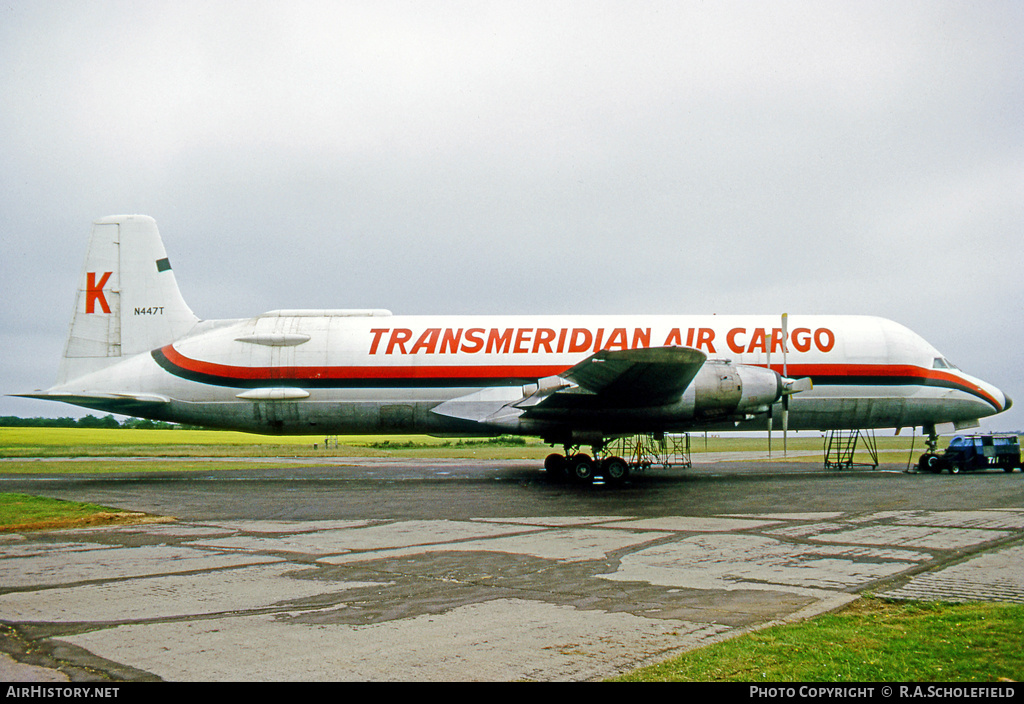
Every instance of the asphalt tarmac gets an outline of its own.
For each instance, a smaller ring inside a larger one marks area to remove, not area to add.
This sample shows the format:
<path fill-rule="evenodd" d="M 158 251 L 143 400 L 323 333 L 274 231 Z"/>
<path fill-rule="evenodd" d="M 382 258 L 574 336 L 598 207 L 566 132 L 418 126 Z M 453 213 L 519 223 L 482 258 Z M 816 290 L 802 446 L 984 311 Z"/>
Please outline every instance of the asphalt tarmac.
<path fill-rule="evenodd" d="M 0 651 L 0 681 L 174 680 L 179 681 L 571 681 L 600 679 L 772 623 L 805 618 L 840 607 L 865 592 L 900 598 L 1024 601 L 1024 474 L 991 472 L 955 476 L 905 473 L 905 463 L 827 471 L 817 462 L 707 461 L 686 469 L 652 469 L 621 487 L 553 482 L 531 461 L 331 459 L 295 462 L 290 468 L 125 475 L 2 476 L 0 488 L 174 517 L 172 522 L 0 536 Z"/>

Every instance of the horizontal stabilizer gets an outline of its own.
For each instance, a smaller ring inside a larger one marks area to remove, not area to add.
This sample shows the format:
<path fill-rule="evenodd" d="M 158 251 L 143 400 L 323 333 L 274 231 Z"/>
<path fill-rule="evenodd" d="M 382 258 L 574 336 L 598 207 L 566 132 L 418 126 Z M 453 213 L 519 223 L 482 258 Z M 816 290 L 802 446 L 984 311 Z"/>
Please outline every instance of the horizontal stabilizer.
<path fill-rule="evenodd" d="M 133 416 L 144 416 L 143 411 L 151 411 L 170 402 L 170 398 L 162 395 L 149 393 L 87 391 L 78 393 L 42 392 L 11 395 L 20 397 L 56 401 L 107 412 Z"/>

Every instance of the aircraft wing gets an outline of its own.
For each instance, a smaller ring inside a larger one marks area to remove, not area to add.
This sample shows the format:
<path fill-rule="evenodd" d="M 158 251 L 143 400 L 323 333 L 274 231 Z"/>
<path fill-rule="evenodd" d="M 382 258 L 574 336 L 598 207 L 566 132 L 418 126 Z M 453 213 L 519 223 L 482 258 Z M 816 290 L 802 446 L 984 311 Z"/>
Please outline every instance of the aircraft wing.
<path fill-rule="evenodd" d="M 693 380 L 706 360 L 706 354 L 695 349 L 683 347 L 661 347 L 624 350 L 605 350 L 597 353 L 559 375 L 589 392 L 602 397 L 612 404 L 629 406 L 661 405 L 679 397 Z"/>
<path fill-rule="evenodd" d="M 519 387 L 497 387 L 484 389 L 440 404 L 431 411 L 449 417 L 497 426 L 516 424 L 520 418 L 564 412 L 585 407 L 622 408 L 636 408 L 660 406 L 679 398 L 696 376 L 706 360 L 706 354 L 695 349 L 680 347 L 664 347 L 627 350 L 604 350 L 593 355 L 556 376 L 539 380 L 532 392 Z"/>

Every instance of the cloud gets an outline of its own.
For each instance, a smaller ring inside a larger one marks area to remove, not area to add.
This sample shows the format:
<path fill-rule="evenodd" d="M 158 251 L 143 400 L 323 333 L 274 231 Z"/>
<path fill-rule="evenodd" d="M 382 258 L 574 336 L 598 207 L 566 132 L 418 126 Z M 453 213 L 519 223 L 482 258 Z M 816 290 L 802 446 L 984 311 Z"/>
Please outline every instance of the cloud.
<path fill-rule="evenodd" d="M 409 313 L 460 312 L 823 312 L 880 314 L 906 323 L 981 377 L 1013 389 L 1023 365 L 1019 319 L 1024 153 L 1020 136 L 1024 11 L 1014 2 L 960 3 L 522 2 L 30 3 L 0 10 L 0 157 L 6 167 L 0 205 L 4 253 L 0 327 L 14 346 L 43 329 L 56 365 L 90 220 L 122 211 L 156 216 L 183 289 L 196 311 L 207 317 L 233 317 L 281 307 L 387 307 Z M 50 375 L 29 358 L 3 371 L 7 392 L 48 384 Z"/>

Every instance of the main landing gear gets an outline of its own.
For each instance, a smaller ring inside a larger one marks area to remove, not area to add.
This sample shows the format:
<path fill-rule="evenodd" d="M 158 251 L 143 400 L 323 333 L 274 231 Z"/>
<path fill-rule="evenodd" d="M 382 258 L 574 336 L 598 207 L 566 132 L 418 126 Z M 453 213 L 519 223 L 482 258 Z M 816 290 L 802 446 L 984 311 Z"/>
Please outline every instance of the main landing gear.
<path fill-rule="evenodd" d="M 601 457 L 601 447 L 593 447 L 594 457 L 579 451 L 579 446 L 565 446 L 565 454 L 554 453 L 545 458 L 544 467 L 549 476 L 559 480 L 566 479 L 580 483 L 590 483 L 599 478 L 610 484 L 621 484 L 629 478 L 630 468 L 625 460 L 618 456 Z"/>

